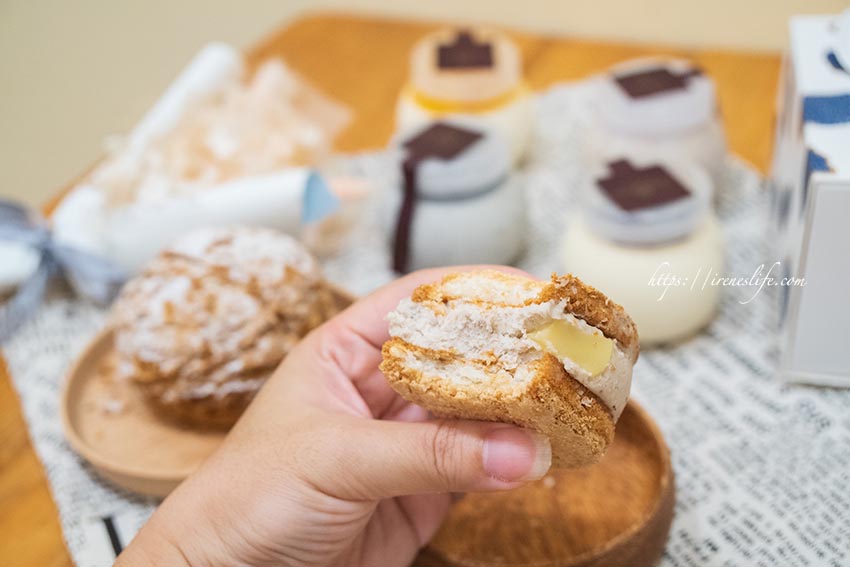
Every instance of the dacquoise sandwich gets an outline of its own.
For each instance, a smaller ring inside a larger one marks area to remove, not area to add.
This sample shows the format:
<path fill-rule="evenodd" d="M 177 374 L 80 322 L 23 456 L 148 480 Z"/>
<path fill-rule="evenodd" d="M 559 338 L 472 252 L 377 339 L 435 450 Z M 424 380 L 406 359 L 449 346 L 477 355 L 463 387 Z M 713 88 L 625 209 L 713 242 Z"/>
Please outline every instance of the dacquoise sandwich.
<path fill-rule="evenodd" d="M 635 325 L 622 307 L 571 275 L 553 276 L 548 282 L 491 270 L 454 273 L 435 283 L 421 285 L 387 317 L 391 339 L 384 344 L 381 368 L 392 388 L 403 397 L 441 417 L 505 422 L 531 428 L 550 437 L 554 467 L 577 467 L 597 462 L 613 439 L 615 424 L 628 400 L 632 371 L 640 349 Z"/>

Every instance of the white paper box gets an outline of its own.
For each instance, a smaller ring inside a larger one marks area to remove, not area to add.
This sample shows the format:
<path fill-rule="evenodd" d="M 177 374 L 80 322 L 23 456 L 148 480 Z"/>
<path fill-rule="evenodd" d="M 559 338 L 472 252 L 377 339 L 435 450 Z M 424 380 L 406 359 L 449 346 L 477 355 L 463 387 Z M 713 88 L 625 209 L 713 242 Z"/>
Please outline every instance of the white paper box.
<path fill-rule="evenodd" d="M 850 387 L 850 249 L 850 49 L 850 15 L 850 11 L 840 16 L 801 16 L 792 18 L 790 25 L 791 48 L 784 62 L 778 105 L 777 129 L 771 178 L 773 245 L 776 256 L 782 263 L 783 277 L 804 278 L 805 285 L 783 285 L 780 289 L 780 374 L 786 380 L 819 384 Z"/>
<path fill-rule="evenodd" d="M 840 178 L 831 174 L 814 173 L 810 182 L 810 197 L 799 269 L 806 278 L 805 286 L 792 289 L 782 362 L 783 374 L 790 380 L 837 386 L 850 386 L 850 294 L 847 287 L 850 282 L 850 231 L 847 226 L 850 215 L 850 177 Z"/>

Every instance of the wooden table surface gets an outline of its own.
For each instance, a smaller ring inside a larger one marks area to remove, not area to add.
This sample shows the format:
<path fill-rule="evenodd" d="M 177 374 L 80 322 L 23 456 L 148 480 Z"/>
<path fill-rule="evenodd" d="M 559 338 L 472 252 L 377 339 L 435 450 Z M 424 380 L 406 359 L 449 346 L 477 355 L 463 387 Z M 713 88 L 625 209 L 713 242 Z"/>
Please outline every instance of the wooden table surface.
<path fill-rule="evenodd" d="M 342 152 L 382 147 L 392 133 L 394 104 L 407 72 L 407 56 L 415 40 L 435 25 L 339 15 L 317 15 L 298 20 L 261 42 L 249 55 L 254 63 L 268 57 L 282 57 L 322 90 L 349 106 L 354 111 L 354 121 L 337 142 Z M 515 33 L 515 38 L 523 52 L 527 78 L 534 89 L 543 89 L 558 81 L 580 79 L 625 59 L 658 54 L 691 58 L 703 67 L 716 81 L 731 150 L 765 172 L 769 164 L 773 138 L 774 104 L 780 65 L 780 55 L 707 50 L 680 50 L 658 46 L 617 44 Z M 72 564 L 63 542 L 56 509 L 49 492 L 42 467 L 34 453 L 5 364 L 0 357 L 0 565 L 51 567 Z"/>

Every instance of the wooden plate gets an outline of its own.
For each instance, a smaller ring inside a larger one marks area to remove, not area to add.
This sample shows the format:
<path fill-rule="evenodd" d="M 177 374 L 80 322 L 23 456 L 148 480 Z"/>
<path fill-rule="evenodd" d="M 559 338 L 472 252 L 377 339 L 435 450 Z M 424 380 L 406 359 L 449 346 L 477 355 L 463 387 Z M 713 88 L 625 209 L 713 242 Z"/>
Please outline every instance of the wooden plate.
<path fill-rule="evenodd" d="M 107 329 L 97 336 L 77 359 L 66 380 L 61 399 L 61 415 L 65 436 L 74 450 L 91 464 L 100 475 L 120 487 L 145 495 L 164 497 L 189 475 L 221 444 L 227 432 L 191 428 L 164 420 L 150 408 L 134 384 L 114 380 L 115 353 L 113 346 L 113 333 Z M 333 288 L 341 310 L 356 299 L 344 290 Z"/>
<path fill-rule="evenodd" d="M 221 431 L 206 431 L 189 428 L 165 421 L 149 408 L 140 391 L 132 383 L 113 381 L 114 364 L 113 333 L 107 330 L 97 336 L 80 357 L 68 376 L 62 395 L 61 408 L 63 425 L 66 437 L 73 449 L 84 458 L 106 479 L 123 488 L 146 495 L 164 497 L 199 466 L 220 444 L 226 433 Z"/>
<path fill-rule="evenodd" d="M 638 404 L 631 401 L 618 422 L 615 439 L 602 461 L 594 466 L 570 471 L 554 471 L 543 480 L 510 492 L 466 495 L 454 508 L 436 536 L 415 562 L 415 567 L 604 567 L 647 567 L 655 564 L 662 554 L 673 516 L 674 498 L 674 482 L 668 449 L 659 428 Z"/>

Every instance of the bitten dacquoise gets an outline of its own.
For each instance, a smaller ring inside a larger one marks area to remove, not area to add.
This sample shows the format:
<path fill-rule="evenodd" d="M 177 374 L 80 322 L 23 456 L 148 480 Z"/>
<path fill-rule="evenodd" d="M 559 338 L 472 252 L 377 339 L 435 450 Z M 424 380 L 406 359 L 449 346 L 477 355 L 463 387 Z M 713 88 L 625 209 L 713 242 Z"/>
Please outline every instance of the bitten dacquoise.
<path fill-rule="evenodd" d="M 640 350 L 635 324 L 620 306 L 571 275 L 555 276 L 548 282 L 490 270 L 450 274 L 440 281 L 418 287 L 409 299 L 404 299 L 388 317 L 391 339 L 384 344 L 381 368 L 392 388 L 405 398 L 442 417 L 507 422 L 537 430 L 551 438 L 554 467 L 575 467 L 591 464 L 601 458 L 614 435 L 615 424 L 627 402 L 633 366 Z"/>

